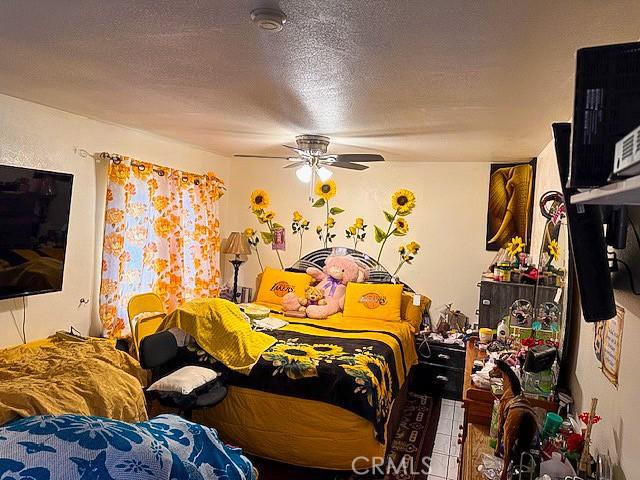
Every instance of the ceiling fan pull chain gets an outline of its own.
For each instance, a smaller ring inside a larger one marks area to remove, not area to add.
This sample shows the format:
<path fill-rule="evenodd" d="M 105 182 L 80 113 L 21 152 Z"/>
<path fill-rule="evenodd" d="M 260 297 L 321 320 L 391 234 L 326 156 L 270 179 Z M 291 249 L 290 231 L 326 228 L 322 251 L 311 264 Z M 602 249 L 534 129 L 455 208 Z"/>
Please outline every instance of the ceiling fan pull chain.
<path fill-rule="evenodd" d="M 311 181 L 309 184 L 309 199 L 310 203 L 314 204 L 314 197 L 313 192 L 314 194 L 314 188 L 316 181 L 316 170 L 314 167 L 312 170 L 312 176 Z"/>

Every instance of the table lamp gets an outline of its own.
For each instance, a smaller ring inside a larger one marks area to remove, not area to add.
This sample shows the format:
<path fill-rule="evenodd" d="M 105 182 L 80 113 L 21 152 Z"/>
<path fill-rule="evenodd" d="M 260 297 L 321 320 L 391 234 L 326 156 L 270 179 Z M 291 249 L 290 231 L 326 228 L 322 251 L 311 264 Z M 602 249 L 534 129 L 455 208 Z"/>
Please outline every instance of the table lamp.
<path fill-rule="evenodd" d="M 236 255 L 230 262 L 234 267 L 233 299 L 235 303 L 237 300 L 238 276 L 239 269 L 243 261 L 240 257 L 240 255 L 250 255 L 251 253 L 250 247 L 246 236 L 239 232 L 232 232 L 224 245 L 222 252 L 226 254 Z"/>

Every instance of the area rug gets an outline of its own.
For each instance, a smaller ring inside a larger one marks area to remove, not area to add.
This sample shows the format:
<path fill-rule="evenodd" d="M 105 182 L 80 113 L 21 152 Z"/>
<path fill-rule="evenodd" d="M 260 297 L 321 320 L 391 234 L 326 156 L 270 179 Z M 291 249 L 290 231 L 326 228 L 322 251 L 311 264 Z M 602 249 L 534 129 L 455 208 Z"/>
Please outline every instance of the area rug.
<path fill-rule="evenodd" d="M 427 479 L 428 463 L 432 453 L 440 412 L 440 399 L 434 399 L 428 396 L 409 392 L 407 402 L 397 432 L 392 442 L 390 451 L 387 460 L 386 474 L 376 471 L 363 474 L 356 474 L 352 472 L 340 472 L 296 467 L 255 457 L 251 458 L 259 472 L 259 480 L 406 480 L 410 479 L 423 480 Z"/>

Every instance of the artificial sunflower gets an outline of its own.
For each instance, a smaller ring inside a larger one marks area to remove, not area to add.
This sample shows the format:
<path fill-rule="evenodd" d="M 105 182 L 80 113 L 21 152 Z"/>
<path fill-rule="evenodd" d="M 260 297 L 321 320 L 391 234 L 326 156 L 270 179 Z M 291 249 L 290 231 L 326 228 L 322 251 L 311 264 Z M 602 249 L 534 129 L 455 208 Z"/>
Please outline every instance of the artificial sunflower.
<path fill-rule="evenodd" d="M 558 259 L 560 255 L 560 248 L 558 243 L 555 239 L 550 242 L 548 246 L 548 250 L 550 255 L 554 261 L 558 261 Z"/>
<path fill-rule="evenodd" d="M 274 219 L 275 217 L 275 212 L 271 211 L 267 212 L 266 211 L 263 215 L 263 219 L 267 221 L 270 221 Z"/>
<path fill-rule="evenodd" d="M 524 251 L 525 244 L 520 236 L 514 236 L 511 240 L 506 246 L 507 252 L 510 258 L 514 258 L 517 254 Z"/>
<path fill-rule="evenodd" d="M 326 182 L 317 182 L 315 186 L 315 194 L 327 201 L 334 197 L 336 194 L 336 184 L 333 180 L 329 180 Z"/>
<path fill-rule="evenodd" d="M 414 193 L 409 190 L 405 189 L 400 189 L 394 193 L 391 199 L 392 208 L 397 212 L 397 214 L 402 216 L 407 215 L 415 208 L 415 197 Z"/>
<path fill-rule="evenodd" d="M 263 210 L 269 206 L 269 196 L 267 192 L 263 190 L 260 189 L 252 191 L 251 198 L 250 200 L 253 211 Z"/>
<path fill-rule="evenodd" d="M 394 233 L 398 235 L 404 235 L 408 232 L 409 228 L 409 225 L 406 219 L 402 218 L 397 218 L 395 221 L 395 229 Z"/>

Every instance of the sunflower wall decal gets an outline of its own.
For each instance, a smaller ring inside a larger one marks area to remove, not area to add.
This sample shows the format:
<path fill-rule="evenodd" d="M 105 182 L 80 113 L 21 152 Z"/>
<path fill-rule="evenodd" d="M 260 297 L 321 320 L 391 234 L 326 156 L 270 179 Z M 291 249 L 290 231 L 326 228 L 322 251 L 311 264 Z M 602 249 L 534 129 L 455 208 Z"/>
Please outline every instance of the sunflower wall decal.
<path fill-rule="evenodd" d="M 400 246 L 398 250 L 400 258 L 400 261 L 397 267 L 392 276 L 396 276 L 404 264 L 408 264 L 411 265 L 415 257 L 418 253 L 421 247 L 417 242 L 413 241 L 408 244 Z"/>
<path fill-rule="evenodd" d="M 379 263 L 385 245 L 388 239 L 392 236 L 403 236 L 407 234 L 409 230 L 409 224 L 405 217 L 411 214 L 416 204 L 416 199 L 414 193 L 406 189 L 400 189 L 393 194 L 391 198 L 391 203 L 393 214 L 383 209 L 383 213 L 388 223 L 386 230 L 374 224 L 374 237 L 377 243 L 381 244 L 378 254 L 377 260 Z"/>
<path fill-rule="evenodd" d="M 251 249 L 255 250 L 256 256 L 261 270 L 263 273 L 264 269 L 261 260 L 258 245 L 260 241 L 259 237 L 256 232 L 253 228 L 247 227 L 243 232 L 247 239 Z"/>
<path fill-rule="evenodd" d="M 345 235 L 347 239 L 352 239 L 354 243 L 353 249 L 357 251 L 357 246 L 359 241 L 364 241 L 366 235 L 366 231 L 367 226 L 365 223 L 363 218 L 359 217 L 355 219 L 354 224 L 348 227 L 345 231 Z"/>
<path fill-rule="evenodd" d="M 328 244 L 333 242 L 333 240 L 337 235 L 331 232 L 335 225 L 335 219 L 332 215 L 337 215 L 345 212 L 341 207 L 330 207 L 330 201 L 336 195 L 337 191 L 336 183 L 332 180 L 324 182 L 320 181 L 315 184 L 315 193 L 320 197 L 312 206 L 315 208 L 319 208 L 326 207 L 326 219 L 323 226 L 318 225 L 316 228 L 316 232 L 320 240 L 323 244 L 324 248 L 327 248 Z"/>
<path fill-rule="evenodd" d="M 292 233 L 299 236 L 299 253 L 298 258 L 300 259 L 302 256 L 303 240 L 303 236 L 305 232 L 309 230 L 309 225 L 310 223 L 308 219 L 304 218 L 300 212 L 297 210 L 293 212 L 292 221 Z"/>
<path fill-rule="evenodd" d="M 276 215 L 274 211 L 270 210 L 267 210 L 270 204 L 269 194 L 264 190 L 258 189 L 253 191 L 250 197 L 250 207 L 260 224 L 264 225 L 268 228 L 268 232 L 262 231 L 260 233 L 263 243 L 268 245 L 273 243 L 276 231 L 283 230 L 284 227 L 274 221 Z M 278 249 L 274 249 L 276 253 L 279 262 L 282 269 L 285 269 Z"/>

